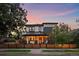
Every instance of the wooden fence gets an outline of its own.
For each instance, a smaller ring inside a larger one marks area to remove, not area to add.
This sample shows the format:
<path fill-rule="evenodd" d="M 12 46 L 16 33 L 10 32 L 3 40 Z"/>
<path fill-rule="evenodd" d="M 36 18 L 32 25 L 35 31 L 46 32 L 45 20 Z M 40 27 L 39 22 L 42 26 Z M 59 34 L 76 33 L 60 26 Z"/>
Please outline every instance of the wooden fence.
<path fill-rule="evenodd" d="M 76 44 L 0 44 L 0 48 L 76 48 Z"/>

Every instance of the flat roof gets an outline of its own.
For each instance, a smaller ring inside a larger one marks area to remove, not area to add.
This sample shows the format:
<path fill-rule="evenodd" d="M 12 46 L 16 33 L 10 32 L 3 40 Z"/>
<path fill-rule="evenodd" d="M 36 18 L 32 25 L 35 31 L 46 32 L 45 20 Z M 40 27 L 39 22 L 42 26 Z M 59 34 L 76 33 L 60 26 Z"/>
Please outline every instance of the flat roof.
<path fill-rule="evenodd" d="M 43 24 L 26 24 L 28 25 L 24 25 L 27 26 L 43 26 Z"/>
<path fill-rule="evenodd" d="M 37 24 L 28 24 L 24 26 L 43 26 L 45 24 L 59 24 L 56 22 L 52 22 L 54 23 L 50 22 L 52 23 L 48 22 L 49 23 L 45 22 L 47 23 Z"/>
<path fill-rule="evenodd" d="M 54 23 L 50 22 L 52 23 L 42 23 L 45 24 L 59 24 L 56 22 L 52 22 Z"/>

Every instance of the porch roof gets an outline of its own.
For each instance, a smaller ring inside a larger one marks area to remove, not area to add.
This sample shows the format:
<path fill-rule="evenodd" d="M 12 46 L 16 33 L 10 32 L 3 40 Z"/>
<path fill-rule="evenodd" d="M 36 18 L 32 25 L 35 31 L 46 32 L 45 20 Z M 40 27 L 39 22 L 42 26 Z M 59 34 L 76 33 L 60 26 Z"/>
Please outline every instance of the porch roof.
<path fill-rule="evenodd" d="M 22 36 L 49 36 L 46 34 L 25 34 Z"/>

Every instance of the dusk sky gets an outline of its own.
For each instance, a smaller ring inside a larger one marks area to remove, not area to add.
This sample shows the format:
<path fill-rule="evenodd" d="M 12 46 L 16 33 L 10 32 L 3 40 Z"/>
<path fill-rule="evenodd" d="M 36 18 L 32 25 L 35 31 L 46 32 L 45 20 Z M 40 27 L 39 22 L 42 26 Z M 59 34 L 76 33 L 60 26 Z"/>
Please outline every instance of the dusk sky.
<path fill-rule="evenodd" d="M 74 28 L 78 28 L 78 23 L 76 23 L 76 19 L 79 19 L 79 4 L 76 3 L 72 4 L 73 3 L 67 4 L 62 3 L 64 4 L 59 3 L 61 4 L 57 3 L 59 4 L 55 3 L 27 3 L 23 5 L 21 5 L 22 8 L 27 10 L 29 12 L 27 14 L 28 24 L 40 24 L 44 22 L 56 22 L 60 23 L 64 22 L 65 23 L 70 25 L 68 26 L 71 26 L 74 30 Z"/>

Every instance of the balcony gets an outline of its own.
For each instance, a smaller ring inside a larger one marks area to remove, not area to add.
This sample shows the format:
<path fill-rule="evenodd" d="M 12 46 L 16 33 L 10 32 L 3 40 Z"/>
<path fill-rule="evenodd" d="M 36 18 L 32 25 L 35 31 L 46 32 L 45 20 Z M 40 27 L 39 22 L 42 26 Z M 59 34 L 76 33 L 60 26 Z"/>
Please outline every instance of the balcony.
<path fill-rule="evenodd" d="M 34 32 L 31 31 L 29 32 L 22 32 L 22 35 L 29 34 L 43 34 L 45 33 L 38 31 L 40 32 L 36 32 L 32 31 Z"/>

